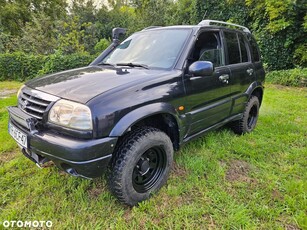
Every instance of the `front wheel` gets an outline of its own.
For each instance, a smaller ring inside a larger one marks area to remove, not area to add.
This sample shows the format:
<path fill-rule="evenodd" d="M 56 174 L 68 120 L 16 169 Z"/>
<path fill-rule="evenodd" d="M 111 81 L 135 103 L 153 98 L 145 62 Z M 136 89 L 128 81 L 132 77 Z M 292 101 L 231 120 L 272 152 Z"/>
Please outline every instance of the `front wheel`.
<path fill-rule="evenodd" d="M 109 180 L 109 186 L 114 195 L 122 202 L 128 205 L 132 206 L 144 200 L 148 199 L 150 195 L 158 191 L 165 183 L 168 177 L 173 160 L 173 146 L 169 137 L 163 132 L 155 128 L 147 127 L 142 127 L 133 131 L 123 138 L 116 149 L 110 165 L 111 170 Z"/>
<path fill-rule="evenodd" d="M 256 126 L 259 114 L 259 109 L 260 105 L 258 97 L 254 96 L 252 96 L 249 100 L 246 106 L 243 116 L 240 120 L 232 122 L 232 126 L 231 126 L 234 132 L 238 134 L 242 134 L 249 133 L 254 130 L 255 126 Z"/>

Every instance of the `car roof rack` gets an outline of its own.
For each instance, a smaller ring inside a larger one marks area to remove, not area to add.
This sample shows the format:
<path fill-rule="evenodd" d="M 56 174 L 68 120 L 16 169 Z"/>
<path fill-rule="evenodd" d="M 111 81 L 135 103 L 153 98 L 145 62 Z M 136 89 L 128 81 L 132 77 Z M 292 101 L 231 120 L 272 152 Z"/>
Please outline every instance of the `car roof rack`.
<path fill-rule="evenodd" d="M 237 24 L 220 21 L 214 20 L 203 20 L 197 25 L 204 26 L 208 26 L 213 24 L 218 25 L 227 26 L 231 26 L 241 29 L 245 32 L 247 33 L 251 33 L 249 29 L 248 28 Z"/>
<path fill-rule="evenodd" d="M 151 26 L 147 27 L 143 29 L 142 30 L 142 31 L 152 29 L 162 27 L 160 26 Z"/>

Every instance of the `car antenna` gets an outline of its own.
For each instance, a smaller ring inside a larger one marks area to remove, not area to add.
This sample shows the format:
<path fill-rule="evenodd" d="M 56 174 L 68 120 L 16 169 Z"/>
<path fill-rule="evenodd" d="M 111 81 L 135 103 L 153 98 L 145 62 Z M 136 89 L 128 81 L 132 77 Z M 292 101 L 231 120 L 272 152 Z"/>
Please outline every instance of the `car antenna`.
<path fill-rule="evenodd" d="M 207 14 L 207 10 L 206 10 L 202 19 L 202 21 L 203 19 L 204 21 Z"/>

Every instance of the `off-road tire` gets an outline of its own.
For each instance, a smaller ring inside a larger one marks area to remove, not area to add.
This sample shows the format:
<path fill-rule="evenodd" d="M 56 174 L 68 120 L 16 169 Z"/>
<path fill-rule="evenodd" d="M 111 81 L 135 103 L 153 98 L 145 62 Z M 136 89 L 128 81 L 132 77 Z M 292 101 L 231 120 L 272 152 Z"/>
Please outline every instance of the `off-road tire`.
<path fill-rule="evenodd" d="M 239 120 L 232 122 L 231 127 L 233 131 L 237 134 L 242 134 L 249 133 L 253 131 L 257 123 L 259 112 L 260 105 L 258 97 L 252 95 L 247 104 L 242 118 Z"/>
<path fill-rule="evenodd" d="M 133 206 L 142 201 L 148 199 L 151 195 L 159 190 L 165 183 L 167 181 L 173 160 L 173 145 L 168 135 L 158 129 L 150 127 L 141 127 L 128 133 L 119 143 L 116 148 L 109 167 L 110 171 L 108 184 L 111 192 L 117 197 L 119 201 L 128 205 Z"/>

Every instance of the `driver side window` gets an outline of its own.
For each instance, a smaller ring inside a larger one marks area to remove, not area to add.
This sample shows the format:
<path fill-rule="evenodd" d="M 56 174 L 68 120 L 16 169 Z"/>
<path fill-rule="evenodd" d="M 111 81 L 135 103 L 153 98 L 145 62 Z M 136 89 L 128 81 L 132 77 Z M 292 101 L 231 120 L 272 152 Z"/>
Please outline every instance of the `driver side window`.
<path fill-rule="evenodd" d="M 219 32 L 215 31 L 208 31 L 201 33 L 198 38 L 195 45 L 194 52 L 193 56 L 194 60 L 203 61 L 209 61 L 213 63 L 214 67 L 222 66 L 223 64 L 222 51 L 221 42 L 219 34 Z"/>

